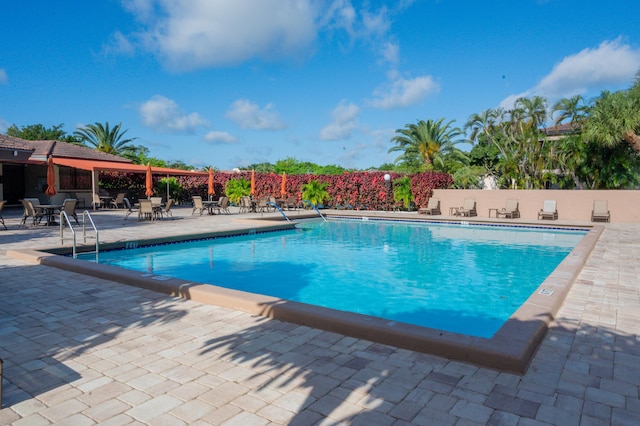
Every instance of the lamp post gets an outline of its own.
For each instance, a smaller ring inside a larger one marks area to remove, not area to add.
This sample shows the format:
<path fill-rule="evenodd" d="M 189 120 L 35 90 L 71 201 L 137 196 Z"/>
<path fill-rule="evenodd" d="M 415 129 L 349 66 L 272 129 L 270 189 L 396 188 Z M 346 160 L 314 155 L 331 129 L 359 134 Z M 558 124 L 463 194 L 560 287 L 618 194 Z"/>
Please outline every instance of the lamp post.
<path fill-rule="evenodd" d="M 391 177 L 388 173 L 384 175 L 385 186 L 386 188 L 386 210 L 388 213 L 389 209 L 389 196 L 391 188 Z"/>

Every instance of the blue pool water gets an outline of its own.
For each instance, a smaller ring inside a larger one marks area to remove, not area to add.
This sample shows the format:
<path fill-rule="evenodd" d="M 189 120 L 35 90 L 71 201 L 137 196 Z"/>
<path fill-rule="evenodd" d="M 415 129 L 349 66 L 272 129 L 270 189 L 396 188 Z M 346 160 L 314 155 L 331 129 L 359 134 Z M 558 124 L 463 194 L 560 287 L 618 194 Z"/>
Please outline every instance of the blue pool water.
<path fill-rule="evenodd" d="M 100 253 L 100 262 L 156 275 L 163 275 L 347 311 L 473 336 L 491 337 L 570 252 L 586 232 L 530 228 L 448 225 L 365 220 L 332 220 L 301 223 L 296 230 L 272 232 Z"/>

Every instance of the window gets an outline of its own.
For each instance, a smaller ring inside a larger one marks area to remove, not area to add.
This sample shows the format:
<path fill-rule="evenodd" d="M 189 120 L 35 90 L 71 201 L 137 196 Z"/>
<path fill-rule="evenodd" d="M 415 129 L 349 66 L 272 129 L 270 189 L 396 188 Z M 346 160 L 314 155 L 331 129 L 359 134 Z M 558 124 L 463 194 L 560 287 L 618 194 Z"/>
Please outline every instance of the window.
<path fill-rule="evenodd" d="M 92 190 L 92 174 L 90 171 L 67 167 L 59 167 L 60 190 Z"/>

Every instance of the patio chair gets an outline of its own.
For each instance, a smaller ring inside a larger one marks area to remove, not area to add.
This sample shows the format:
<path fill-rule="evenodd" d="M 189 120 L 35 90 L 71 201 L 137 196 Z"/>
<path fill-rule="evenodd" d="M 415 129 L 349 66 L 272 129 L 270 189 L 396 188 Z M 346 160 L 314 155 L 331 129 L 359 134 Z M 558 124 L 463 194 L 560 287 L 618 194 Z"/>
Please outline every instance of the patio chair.
<path fill-rule="evenodd" d="M 73 217 L 75 220 L 76 224 L 79 224 L 77 215 L 75 211 L 77 203 L 77 199 L 66 199 L 63 201 L 63 205 L 60 210 L 65 212 L 68 218 L 69 217 Z"/>
<path fill-rule="evenodd" d="M 164 210 L 160 209 L 160 214 L 161 218 L 163 218 L 165 214 L 167 217 L 171 217 L 172 221 L 174 219 L 171 210 L 171 208 L 174 202 L 173 199 L 169 199 L 166 204 Z"/>
<path fill-rule="evenodd" d="M 543 204 L 543 209 L 540 210 L 538 214 L 538 220 L 545 219 L 555 220 L 558 219 L 558 213 L 556 204 L 556 200 L 545 200 Z"/>
<path fill-rule="evenodd" d="M 247 213 L 251 211 L 251 200 L 249 196 L 241 196 L 239 202 L 239 213 Z"/>
<path fill-rule="evenodd" d="M 32 227 L 39 223 L 44 215 L 43 209 L 37 209 L 34 207 L 32 199 L 24 199 L 19 201 L 22 203 L 24 209 L 22 221 L 23 227 L 26 223 L 27 218 L 32 217 Z"/>
<path fill-rule="evenodd" d="M 4 228 L 4 230 L 7 230 L 7 228 L 5 224 L 4 219 L 2 215 L 2 210 L 5 204 L 6 204 L 6 200 L 2 200 L 4 201 L 0 201 L 0 222 Z"/>
<path fill-rule="evenodd" d="M 268 197 L 262 197 L 258 200 L 256 208 L 257 212 L 268 212 L 269 210 L 269 205 L 267 204 L 269 200 Z"/>
<path fill-rule="evenodd" d="M 289 196 L 285 202 L 284 205 L 286 206 L 287 210 L 298 210 L 298 202 L 296 197 L 294 196 Z"/>
<path fill-rule="evenodd" d="M 116 209 L 120 208 L 120 206 L 124 207 L 124 201 L 125 193 L 118 193 L 115 199 L 111 201 L 110 206 L 111 206 Z"/>
<path fill-rule="evenodd" d="M 141 199 L 139 201 L 140 208 L 138 214 L 138 220 L 155 220 L 155 214 L 153 206 L 151 200 Z"/>
<path fill-rule="evenodd" d="M 602 201 L 594 201 L 592 213 L 591 217 L 591 221 L 594 222 L 599 221 L 610 222 L 610 212 L 608 209 L 608 204 L 606 200 Z"/>
<path fill-rule="evenodd" d="M 516 199 L 507 199 L 506 202 L 505 207 L 501 209 L 496 211 L 496 217 L 504 216 L 504 218 L 520 218 L 520 213 L 518 208 L 519 206 L 519 201 Z"/>
<path fill-rule="evenodd" d="M 428 202 L 428 203 L 427 207 L 420 208 L 418 211 L 418 214 L 437 215 L 441 215 L 440 205 L 440 201 L 439 198 L 431 197 Z"/>
<path fill-rule="evenodd" d="M 103 207 L 103 200 L 101 199 L 99 194 L 95 193 L 93 193 L 92 196 L 92 203 L 91 203 L 93 208 L 98 208 Z"/>
<path fill-rule="evenodd" d="M 457 215 L 470 217 L 473 216 L 477 216 L 476 206 L 476 202 L 474 198 L 466 198 L 463 202 L 463 206 L 457 209 L 455 213 Z"/>
<path fill-rule="evenodd" d="M 136 207 L 132 207 L 132 206 L 129 200 L 126 197 L 123 199 L 123 203 L 125 207 L 127 210 L 125 217 L 125 221 L 133 212 L 138 212 L 140 208 Z"/>
<path fill-rule="evenodd" d="M 229 198 L 225 196 L 226 197 L 220 197 L 217 204 L 213 207 L 219 214 L 221 213 L 230 214 L 229 205 Z"/>
<path fill-rule="evenodd" d="M 204 207 L 201 196 L 194 196 L 192 197 L 194 206 L 192 211 L 192 215 L 198 210 L 200 215 L 202 215 L 204 210 Z"/>

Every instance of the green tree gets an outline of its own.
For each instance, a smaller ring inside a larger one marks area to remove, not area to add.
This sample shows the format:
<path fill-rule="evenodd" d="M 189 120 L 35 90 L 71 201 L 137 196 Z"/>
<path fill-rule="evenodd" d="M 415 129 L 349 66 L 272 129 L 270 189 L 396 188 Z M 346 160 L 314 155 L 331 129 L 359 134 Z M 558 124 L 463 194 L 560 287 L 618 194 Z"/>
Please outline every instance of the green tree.
<path fill-rule="evenodd" d="M 242 178 L 238 179 L 231 179 L 227 181 L 225 189 L 225 193 L 229 200 L 237 204 L 242 196 L 250 196 L 250 181 Z"/>
<path fill-rule="evenodd" d="M 307 183 L 301 186 L 302 200 L 308 201 L 316 206 L 323 203 L 330 198 L 327 189 L 328 183 L 324 182 L 320 182 L 317 180 L 312 180 Z"/>
<path fill-rule="evenodd" d="M 47 128 L 41 124 L 30 125 L 19 128 L 14 124 L 7 129 L 7 135 L 27 140 L 53 140 L 62 141 L 75 144 L 81 144 L 81 142 L 75 137 L 66 133 L 66 131 L 62 130 L 63 124 L 56 125 L 51 128 Z"/>
<path fill-rule="evenodd" d="M 396 144 L 387 151 L 391 152 L 401 152 L 400 156 L 396 158 L 395 162 L 409 164 L 412 168 L 417 166 L 422 170 L 433 170 L 436 164 L 444 167 L 444 155 L 460 150 L 455 146 L 461 143 L 472 143 L 459 137 L 464 134 L 459 128 L 451 126 L 454 120 L 444 123 L 444 117 L 436 121 L 430 119 L 426 121 L 420 120 L 415 124 L 406 124 L 405 128 L 396 130 L 396 135 L 390 141 Z"/>
<path fill-rule="evenodd" d="M 571 124 L 577 124 L 582 123 L 587 116 L 589 108 L 584 99 L 581 95 L 576 95 L 569 98 L 564 98 L 557 101 L 552 108 L 552 118 L 555 114 L 554 124 L 557 125 L 568 119 Z"/>
<path fill-rule="evenodd" d="M 395 202 L 400 202 L 403 204 L 404 208 L 408 208 L 410 204 L 414 199 L 413 194 L 411 188 L 411 177 L 405 176 L 393 181 L 394 189 L 393 193 Z"/>
<path fill-rule="evenodd" d="M 582 134 L 587 142 L 594 142 L 610 148 L 621 143 L 628 143 L 636 152 L 640 152 L 640 74 L 631 90 L 610 93 L 605 91 L 595 102 L 585 123 Z"/>
<path fill-rule="evenodd" d="M 132 151 L 136 149 L 130 143 L 137 138 L 124 139 L 124 135 L 128 130 L 121 131 L 121 123 L 110 129 L 109 123 L 107 121 L 104 126 L 100 123 L 96 122 L 95 124 L 89 124 L 76 130 L 74 134 L 83 144 L 88 145 L 99 151 L 116 155 L 124 155 Z"/>

